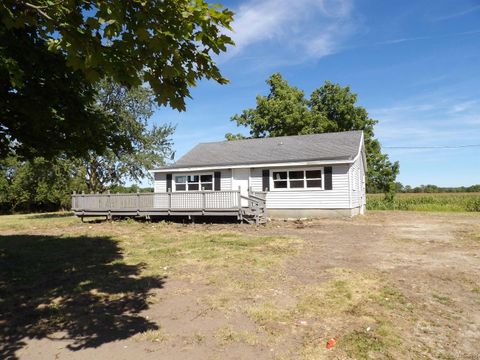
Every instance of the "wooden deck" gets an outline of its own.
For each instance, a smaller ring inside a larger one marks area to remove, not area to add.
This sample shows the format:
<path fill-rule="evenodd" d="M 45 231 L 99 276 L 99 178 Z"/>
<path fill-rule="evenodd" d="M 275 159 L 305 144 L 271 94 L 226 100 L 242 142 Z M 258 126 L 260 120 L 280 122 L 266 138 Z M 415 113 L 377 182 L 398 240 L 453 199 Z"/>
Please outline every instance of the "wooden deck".
<path fill-rule="evenodd" d="M 154 217 L 177 216 L 186 216 L 190 217 L 199 216 L 233 216 L 242 221 L 259 223 L 264 218 L 265 208 L 265 197 L 263 193 L 257 193 L 249 192 L 248 196 L 243 196 L 240 191 L 230 190 L 232 191 L 206 191 L 184 192 L 148 193 L 105 194 L 72 194 L 72 209 L 75 215 L 80 217 L 99 216 L 104 216 L 109 219 L 116 217 L 144 217 L 148 219 Z"/>

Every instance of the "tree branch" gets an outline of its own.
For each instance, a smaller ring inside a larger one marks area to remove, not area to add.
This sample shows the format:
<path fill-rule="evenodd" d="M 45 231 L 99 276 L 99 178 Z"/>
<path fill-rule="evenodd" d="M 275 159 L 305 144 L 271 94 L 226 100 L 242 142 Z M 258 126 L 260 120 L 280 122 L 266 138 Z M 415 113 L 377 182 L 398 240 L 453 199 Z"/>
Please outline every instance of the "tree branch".
<path fill-rule="evenodd" d="M 29 2 L 24 2 L 23 4 L 28 7 L 35 10 L 46 18 L 51 21 L 54 21 L 53 18 L 52 18 L 41 9 L 46 8 L 48 8 L 48 5 L 42 6 L 40 6 L 28 3 Z M 54 4 L 56 5 L 60 4 L 58 3 L 59 4 Z"/>

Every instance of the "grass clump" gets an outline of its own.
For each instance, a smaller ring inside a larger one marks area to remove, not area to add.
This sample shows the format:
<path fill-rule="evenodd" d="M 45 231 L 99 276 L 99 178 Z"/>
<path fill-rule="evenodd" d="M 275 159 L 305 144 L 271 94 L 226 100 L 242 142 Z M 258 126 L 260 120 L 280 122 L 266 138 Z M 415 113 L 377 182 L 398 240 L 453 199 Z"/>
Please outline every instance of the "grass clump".
<path fill-rule="evenodd" d="M 221 345 L 227 345 L 231 343 L 243 343 L 252 346 L 258 345 L 260 340 L 256 334 L 253 334 L 247 331 L 237 331 L 229 326 L 225 326 L 218 329 L 217 330 L 214 335 L 217 339 Z"/>
<path fill-rule="evenodd" d="M 298 302 L 295 311 L 299 314 L 312 317 L 335 316 L 335 315 L 350 312 L 354 312 L 357 307 L 371 296 L 378 291 L 379 285 L 379 278 L 373 274 L 359 273 L 345 269 L 332 269 L 328 271 L 334 275 L 334 279 L 318 285 L 310 285 L 298 289 Z"/>
<path fill-rule="evenodd" d="M 133 336 L 133 340 L 140 342 L 144 341 L 147 342 L 163 342 L 167 340 L 168 338 L 167 334 L 161 329 L 157 329 L 155 330 L 149 330 L 136 334 Z"/>
<path fill-rule="evenodd" d="M 401 345 L 393 326 L 390 322 L 383 320 L 379 320 L 374 329 L 368 331 L 366 330 L 354 330 L 342 337 L 338 343 L 339 348 L 345 351 L 350 358 L 359 359 L 370 359 L 375 358 L 390 359 L 394 359 L 398 358 L 398 350 Z"/>
<path fill-rule="evenodd" d="M 434 293 L 433 292 L 432 296 L 436 301 L 443 305 L 449 306 L 453 304 L 453 301 L 447 296 L 442 294 Z"/>

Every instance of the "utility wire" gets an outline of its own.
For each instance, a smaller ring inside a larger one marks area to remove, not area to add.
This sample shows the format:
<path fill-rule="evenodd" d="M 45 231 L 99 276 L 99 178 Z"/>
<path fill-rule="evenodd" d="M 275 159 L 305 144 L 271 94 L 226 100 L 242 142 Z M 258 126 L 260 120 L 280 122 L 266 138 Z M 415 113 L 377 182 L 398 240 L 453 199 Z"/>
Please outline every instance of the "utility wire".
<path fill-rule="evenodd" d="M 383 148 L 390 149 L 452 149 L 463 148 L 476 147 L 480 147 L 480 144 L 469 144 L 467 145 L 454 145 L 450 146 L 448 145 L 428 146 L 382 146 Z"/>

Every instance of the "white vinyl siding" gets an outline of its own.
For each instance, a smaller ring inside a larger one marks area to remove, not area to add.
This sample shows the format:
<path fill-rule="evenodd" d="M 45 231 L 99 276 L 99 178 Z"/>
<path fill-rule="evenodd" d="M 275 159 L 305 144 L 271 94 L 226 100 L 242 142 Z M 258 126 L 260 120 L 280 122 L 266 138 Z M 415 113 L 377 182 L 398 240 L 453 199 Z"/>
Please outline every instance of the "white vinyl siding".
<path fill-rule="evenodd" d="M 274 209 L 345 209 L 349 208 L 349 165 L 332 165 L 332 190 L 320 190 L 308 189 L 290 190 L 281 191 L 277 189 L 268 193 L 266 202 L 267 208 Z"/>
<path fill-rule="evenodd" d="M 225 170 L 221 170 L 221 190 L 232 190 L 232 170 L 228 169 L 223 169 Z"/>
<path fill-rule="evenodd" d="M 167 192 L 166 185 L 166 174 L 164 173 L 155 173 L 154 176 L 154 192 L 158 193 L 161 192 Z"/>
<path fill-rule="evenodd" d="M 272 209 L 346 209 L 360 206 L 362 187 L 362 177 L 364 173 L 362 161 L 360 157 L 358 161 L 351 165 L 347 164 L 332 165 L 332 190 L 307 189 L 288 189 L 283 191 L 280 189 L 276 189 L 267 193 L 266 207 Z M 253 191 L 262 191 L 262 171 L 268 168 L 250 168 L 249 185 Z M 221 169 L 221 190 L 236 190 L 232 188 L 232 170 L 228 169 Z M 155 192 L 166 192 L 166 173 L 155 173 Z M 289 167 L 288 170 L 316 168 L 315 166 L 309 167 L 301 166 L 303 167 Z M 357 178 L 357 191 L 353 192 L 353 178 Z M 353 168 L 355 164 L 358 175 L 353 175 Z M 325 176 L 322 171 L 322 185 L 325 180 Z M 172 185 L 175 178 L 175 172 L 172 177 Z M 275 171 L 275 168 L 270 168 L 271 171 Z"/>
<path fill-rule="evenodd" d="M 351 184 L 350 188 L 351 190 L 351 199 L 353 208 L 360 206 L 362 201 L 362 193 L 364 190 L 362 184 L 362 179 L 364 175 L 362 159 L 360 156 L 350 167 L 350 176 L 349 176 Z"/>
<path fill-rule="evenodd" d="M 251 187 L 253 191 L 259 191 L 257 192 L 263 191 L 262 186 L 263 182 L 262 173 L 263 169 L 259 168 L 251 168 L 250 171 L 250 187 Z"/>

